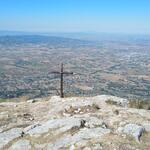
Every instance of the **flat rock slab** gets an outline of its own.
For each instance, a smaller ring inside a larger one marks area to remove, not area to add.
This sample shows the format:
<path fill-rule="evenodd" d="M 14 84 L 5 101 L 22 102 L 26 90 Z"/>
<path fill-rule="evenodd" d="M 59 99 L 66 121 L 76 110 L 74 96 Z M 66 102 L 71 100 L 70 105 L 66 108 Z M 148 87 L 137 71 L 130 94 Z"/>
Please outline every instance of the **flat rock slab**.
<path fill-rule="evenodd" d="M 48 132 L 51 129 L 57 129 L 57 132 L 62 133 L 60 132 L 64 132 L 71 129 L 71 128 L 76 127 L 80 128 L 82 125 L 83 127 L 82 122 L 85 122 L 84 126 L 90 128 L 99 127 L 103 125 L 104 123 L 103 121 L 95 117 L 78 117 L 80 118 L 74 117 L 69 117 L 67 118 L 55 119 L 47 121 L 48 122 L 41 124 L 43 125 L 37 125 L 25 128 L 24 131 L 28 131 L 24 133 L 27 134 L 29 134 L 31 136 L 35 136 L 37 137 L 44 133 Z"/>
<path fill-rule="evenodd" d="M 62 128 L 63 131 L 66 131 L 70 129 L 75 126 L 80 127 L 81 121 L 81 119 L 79 118 L 75 118 L 71 117 L 73 118 L 66 118 L 58 119 L 50 120 L 45 123 L 41 124 L 43 125 L 37 126 L 35 128 L 31 128 L 31 130 L 29 130 L 25 133 L 28 134 L 31 136 L 35 136 L 38 137 L 43 134 L 48 132 L 51 129 L 58 129 Z"/>
<path fill-rule="evenodd" d="M 114 96 L 103 95 L 102 95 L 95 96 L 95 99 L 97 99 L 105 101 L 110 100 L 114 102 L 116 102 L 117 105 L 124 107 L 128 107 L 129 101 L 127 99 L 121 98 Z"/>
<path fill-rule="evenodd" d="M 11 146 L 8 150 L 31 150 L 31 148 L 30 141 L 26 140 L 20 140 L 18 141 Z"/>
<path fill-rule="evenodd" d="M 7 144 L 13 140 L 21 136 L 22 130 L 21 128 L 14 128 L 12 129 L 2 133 L 0 133 L 0 148 L 2 148 Z"/>
<path fill-rule="evenodd" d="M 50 143 L 47 147 L 47 150 L 57 150 L 61 148 L 62 147 L 67 147 L 83 140 L 95 139 L 99 139 L 100 138 L 104 135 L 110 133 L 110 130 L 109 129 L 97 128 L 87 129 L 89 128 L 84 128 L 82 129 L 77 133 L 72 136 L 73 135 L 69 135 L 60 139 L 58 139 L 55 143 L 51 144 Z"/>

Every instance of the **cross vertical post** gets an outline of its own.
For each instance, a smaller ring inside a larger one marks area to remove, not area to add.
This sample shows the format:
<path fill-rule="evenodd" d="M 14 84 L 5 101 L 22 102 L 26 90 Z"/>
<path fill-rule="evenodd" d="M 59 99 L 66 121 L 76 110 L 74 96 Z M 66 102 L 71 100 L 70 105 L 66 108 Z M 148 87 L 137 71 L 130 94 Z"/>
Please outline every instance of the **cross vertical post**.
<path fill-rule="evenodd" d="M 61 75 L 60 88 L 60 97 L 63 98 L 64 98 L 63 87 L 63 62 L 61 65 L 61 70 L 60 75 Z"/>
<path fill-rule="evenodd" d="M 63 63 L 61 65 L 60 72 L 56 71 L 50 72 L 50 74 L 59 74 L 60 76 L 60 97 L 63 98 L 64 98 L 63 83 L 64 85 L 63 79 L 64 75 L 73 75 L 73 72 L 64 72 Z"/>

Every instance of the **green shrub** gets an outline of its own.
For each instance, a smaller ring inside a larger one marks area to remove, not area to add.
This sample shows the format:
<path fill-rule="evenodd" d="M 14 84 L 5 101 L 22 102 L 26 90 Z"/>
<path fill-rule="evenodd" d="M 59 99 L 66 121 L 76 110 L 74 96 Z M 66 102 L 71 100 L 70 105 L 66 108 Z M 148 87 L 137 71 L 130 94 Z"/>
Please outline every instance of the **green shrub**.
<path fill-rule="evenodd" d="M 111 100 L 110 98 L 106 100 L 106 103 L 112 105 L 117 105 L 117 102 L 112 100 L 112 98 Z"/>
<path fill-rule="evenodd" d="M 149 101 L 141 100 L 129 100 L 129 107 L 133 108 L 142 109 L 150 110 L 150 102 Z"/>

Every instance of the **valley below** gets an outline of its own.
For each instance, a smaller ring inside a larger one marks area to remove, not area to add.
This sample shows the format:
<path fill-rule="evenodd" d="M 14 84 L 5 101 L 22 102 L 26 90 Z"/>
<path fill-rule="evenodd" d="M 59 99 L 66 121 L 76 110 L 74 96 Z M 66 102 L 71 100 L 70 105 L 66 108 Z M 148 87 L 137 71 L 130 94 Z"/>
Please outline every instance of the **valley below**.
<path fill-rule="evenodd" d="M 93 40 L 74 39 L 66 37 L 59 37 L 31 35 L 24 36 L 0 36 L 0 128 L 0 149 L 7 150 L 81 150 L 149 150 L 150 145 L 149 141 L 150 137 L 150 61 L 150 47 L 149 40 L 130 39 L 114 39 L 93 41 Z M 65 98 L 60 98 L 60 74 L 55 74 L 61 70 L 60 66 L 62 62 L 64 65 L 64 72 L 73 72 L 73 74 L 64 75 L 64 92 Z"/>
<path fill-rule="evenodd" d="M 64 70 L 67 71 L 73 72 L 73 76 L 64 76 L 64 88 L 65 96 L 92 96 L 102 94 L 112 95 L 130 99 L 149 100 L 150 94 L 150 47 L 149 40 L 142 40 L 134 39 L 122 40 L 116 39 L 93 41 L 58 37 L 31 35 L 27 35 L 25 36 L 0 36 L 0 57 L 1 55 L 0 64 L 0 95 L 1 101 L 11 98 L 18 98 L 22 97 L 28 99 L 55 95 L 59 95 L 60 83 L 60 77 L 61 76 L 49 73 L 52 71 L 60 71 L 60 64 L 64 62 Z"/>

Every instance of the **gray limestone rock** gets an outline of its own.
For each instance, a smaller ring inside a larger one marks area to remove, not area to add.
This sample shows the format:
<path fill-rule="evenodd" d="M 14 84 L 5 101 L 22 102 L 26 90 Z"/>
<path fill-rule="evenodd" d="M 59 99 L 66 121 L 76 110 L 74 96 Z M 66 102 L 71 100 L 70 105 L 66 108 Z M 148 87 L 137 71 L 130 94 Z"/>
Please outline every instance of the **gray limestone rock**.
<path fill-rule="evenodd" d="M 142 125 L 145 129 L 145 131 L 150 132 L 150 122 L 147 121 L 147 122 L 142 123 Z"/>
<path fill-rule="evenodd" d="M 30 141 L 26 140 L 20 140 L 18 141 L 11 146 L 8 150 L 31 150 L 31 148 Z"/>
<path fill-rule="evenodd" d="M 4 146 L 13 140 L 21 136 L 22 130 L 21 128 L 14 128 L 12 129 L 2 133 L 0 133 L 0 148 L 4 147 Z"/>
<path fill-rule="evenodd" d="M 44 123 L 40 126 L 36 126 L 36 127 L 26 132 L 28 133 L 26 134 L 30 134 L 30 136 L 35 136 L 37 137 L 44 133 L 48 132 L 50 128 L 51 129 L 54 129 L 58 128 L 58 132 L 64 132 L 74 127 L 79 127 L 80 129 L 81 123 L 81 119 L 79 118 L 70 117 L 68 118 L 56 119 L 50 120 L 45 123 Z"/>
<path fill-rule="evenodd" d="M 23 130 L 24 133 L 28 132 L 33 129 L 39 126 L 42 126 L 38 123 L 36 124 L 34 124 L 27 127 Z"/>
<path fill-rule="evenodd" d="M 138 143 L 140 141 L 140 137 L 141 137 L 145 129 L 143 129 L 145 128 L 139 125 L 135 124 L 130 123 L 132 124 L 128 124 L 123 127 L 119 127 L 118 130 L 119 132 L 124 133 L 128 135 L 132 135 L 136 140 Z"/>
<path fill-rule="evenodd" d="M 52 144 L 48 144 L 48 145 L 47 149 L 50 150 L 57 150 L 61 148 L 62 147 L 64 147 L 75 144 L 76 143 L 83 140 L 95 139 L 100 138 L 106 134 L 110 133 L 110 130 L 108 129 L 99 128 L 95 128 L 87 129 L 89 128 L 84 128 L 82 129 L 77 133 L 72 136 L 70 135 L 66 136 L 65 138 L 59 139 L 54 143 Z"/>

